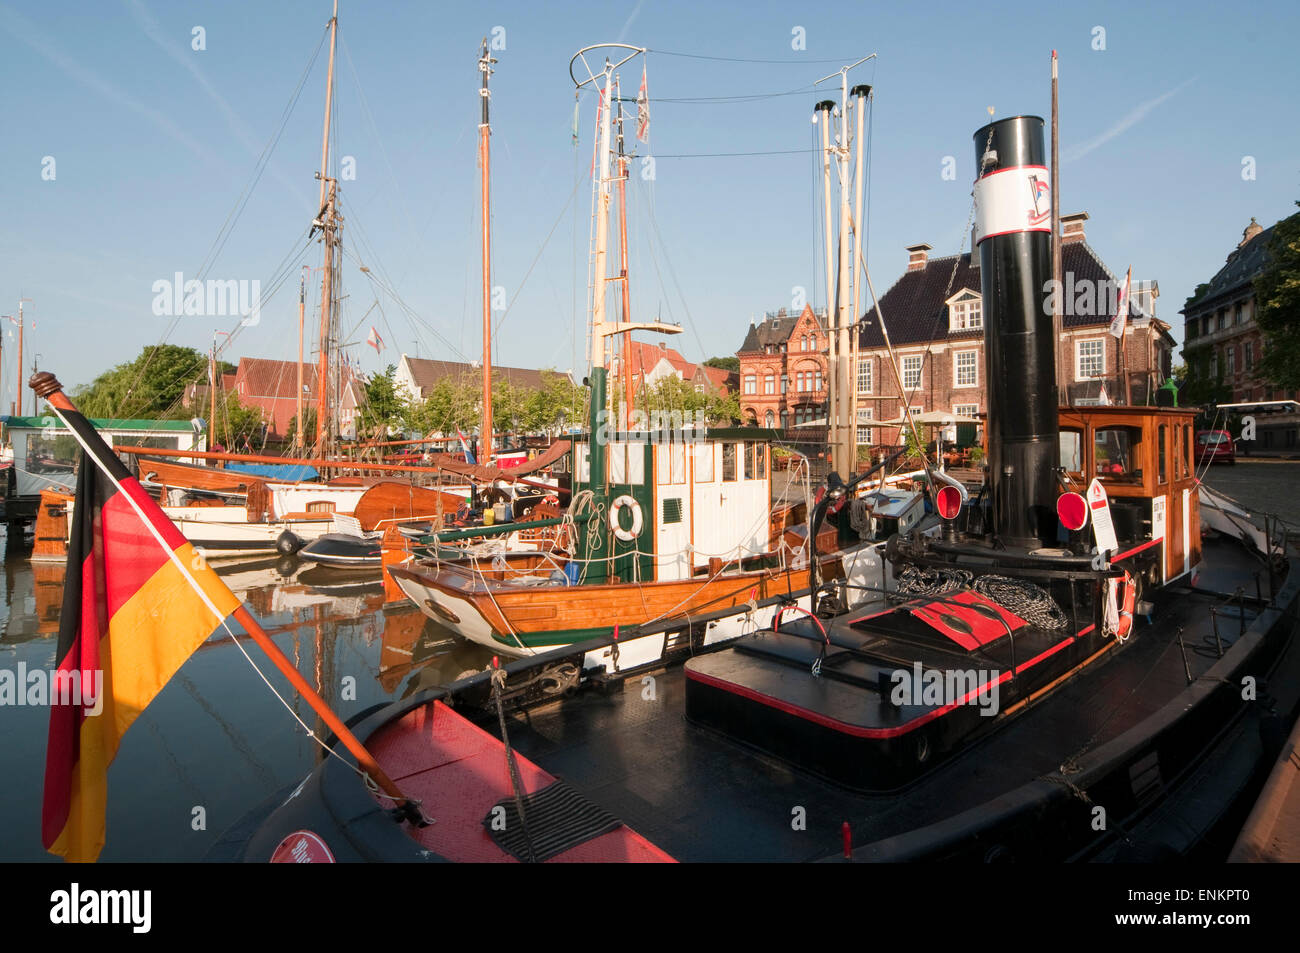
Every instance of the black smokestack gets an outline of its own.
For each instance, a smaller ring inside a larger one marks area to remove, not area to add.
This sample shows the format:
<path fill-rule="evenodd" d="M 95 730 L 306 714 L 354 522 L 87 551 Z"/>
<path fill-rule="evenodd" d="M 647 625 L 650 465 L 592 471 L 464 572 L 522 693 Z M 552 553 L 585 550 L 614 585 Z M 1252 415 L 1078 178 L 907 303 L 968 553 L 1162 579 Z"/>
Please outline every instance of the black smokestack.
<path fill-rule="evenodd" d="M 994 531 L 1005 544 L 1033 548 L 1054 543 L 1056 536 L 1055 500 L 1058 492 L 1054 472 L 1059 459 L 1058 412 L 1052 313 L 1043 306 L 1050 274 L 1051 189 L 1043 142 L 1043 119 L 1023 116 L 1000 120 L 979 129 L 974 135 L 976 155 L 976 237 L 980 258 L 987 378 L 988 436 Z"/>

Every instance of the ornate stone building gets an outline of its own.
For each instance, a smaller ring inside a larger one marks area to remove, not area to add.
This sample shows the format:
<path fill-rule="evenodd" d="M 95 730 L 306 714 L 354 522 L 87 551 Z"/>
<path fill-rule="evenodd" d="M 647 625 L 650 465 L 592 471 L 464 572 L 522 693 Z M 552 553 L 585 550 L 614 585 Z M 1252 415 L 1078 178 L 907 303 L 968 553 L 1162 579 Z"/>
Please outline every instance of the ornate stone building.
<path fill-rule="evenodd" d="M 829 341 L 816 313 L 808 305 L 800 314 L 790 315 L 784 310 L 766 315 L 762 321 L 751 325 L 737 354 L 740 362 L 740 407 L 746 422 L 768 427 L 791 427 L 825 418 L 828 394 L 826 372 Z"/>
<path fill-rule="evenodd" d="M 1228 256 L 1224 265 L 1183 309 L 1185 328 L 1183 355 L 1193 393 L 1217 394 L 1220 403 L 1238 403 L 1296 398 L 1296 391 L 1285 392 L 1256 375 L 1256 366 L 1263 353 L 1264 341 L 1255 320 L 1256 304 L 1253 282 L 1268 264 L 1268 245 L 1275 227 L 1265 229 L 1252 218 L 1237 245 Z"/>

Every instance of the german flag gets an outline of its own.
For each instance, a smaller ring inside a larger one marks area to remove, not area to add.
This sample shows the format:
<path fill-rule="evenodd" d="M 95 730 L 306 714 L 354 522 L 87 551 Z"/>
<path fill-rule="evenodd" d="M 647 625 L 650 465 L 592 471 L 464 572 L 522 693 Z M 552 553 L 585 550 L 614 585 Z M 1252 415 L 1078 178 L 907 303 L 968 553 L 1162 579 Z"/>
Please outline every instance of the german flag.
<path fill-rule="evenodd" d="M 42 837 L 46 849 L 71 861 L 96 861 L 105 841 L 108 768 L 126 731 L 182 664 L 241 603 L 194 550 L 87 421 L 59 390 L 47 397 L 82 445 L 60 623 L 55 685 L 81 687 L 52 699 L 43 806 Z M 102 698 L 90 697 L 101 672 Z"/>

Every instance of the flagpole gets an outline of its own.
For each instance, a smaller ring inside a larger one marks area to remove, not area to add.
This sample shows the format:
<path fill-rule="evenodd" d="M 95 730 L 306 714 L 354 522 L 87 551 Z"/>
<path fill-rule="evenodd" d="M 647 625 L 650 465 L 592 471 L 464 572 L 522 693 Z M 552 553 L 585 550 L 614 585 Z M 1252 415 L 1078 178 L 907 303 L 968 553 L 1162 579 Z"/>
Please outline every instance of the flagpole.
<path fill-rule="evenodd" d="M 418 824 L 424 820 L 417 803 L 406 797 L 356 737 L 303 677 L 242 604 L 232 614 L 291 684 L 357 760 L 360 766 L 397 805 L 406 819 Z M 46 400 L 77 440 L 86 454 L 119 490 L 154 537 L 160 547 L 166 551 L 182 576 L 217 619 L 217 624 L 224 624 L 224 619 L 186 565 L 167 544 L 132 494 L 122 488 L 121 479 L 129 476 L 120 461 L 108 450 L 118 466 L 114 467 L 95 450 L 94 443 L 105 448 L 102 440 L 63 392 L 61 384 L 51 372 L 33 374 L 29 384 L 37 396 Z"/>

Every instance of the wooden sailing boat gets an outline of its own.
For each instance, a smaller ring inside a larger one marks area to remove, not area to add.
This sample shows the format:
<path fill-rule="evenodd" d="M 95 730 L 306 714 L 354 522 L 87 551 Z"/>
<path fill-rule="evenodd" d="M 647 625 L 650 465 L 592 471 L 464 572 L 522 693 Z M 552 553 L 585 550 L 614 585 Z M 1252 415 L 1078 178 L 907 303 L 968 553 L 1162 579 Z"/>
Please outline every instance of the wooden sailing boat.
<path fill-rule="evenodd" d="M 738 635 L 746 628 L 769 621 L 776 609 L 754 610 L 753 602 L 781 593 L 792 594 L 801 587 L 803 567 L 796 569 L 782 529 L 772 532 L 770 432 L 749 427 L 610 434 L 606 413 L 606 338 L 640 329 L 679 334 L 676 324 L 606 320 L 607 254 L 612 178 L 610 168 L 613 109 L 602 107 L 597 156 L 596 226 L 593 273 L 589 434 L 574 438 L 572 498 L 567 514 L 574 550 L 571 556 L 515 554 L 454 562 L 424 561 L 388 570 L 401 588 L 428 615 L 459 634 L 503 652 L 524 655 L 668 616 L 734 610 L 711 627 L 709 639 Z M 617 68 L 645 51 L 615 43 L 623 59 L 574 83 L 599 88 L 603 104 L 610 104 Z M 838 563 L 828 559 L 827 573 L 838 572 Z"/>

